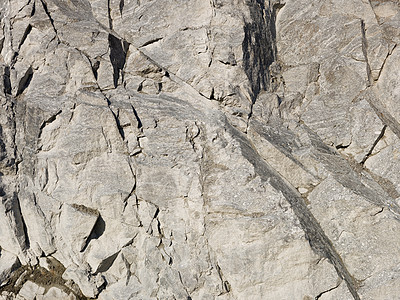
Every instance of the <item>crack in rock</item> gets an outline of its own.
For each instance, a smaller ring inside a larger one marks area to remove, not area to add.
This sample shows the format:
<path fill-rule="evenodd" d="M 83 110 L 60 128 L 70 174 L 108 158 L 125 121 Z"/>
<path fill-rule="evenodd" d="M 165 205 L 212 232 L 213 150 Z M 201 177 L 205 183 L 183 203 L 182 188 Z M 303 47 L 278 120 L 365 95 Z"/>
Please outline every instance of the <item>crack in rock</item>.
<path fill-rule="evenodd" d="M 321 298 L 322 296 L 323 295 L 332 291 L 336 289 L 340 286 L 341 282 L 339 283 L 335 286 L 329 289 L 324 291 L 317 295 L 314 299 L 317 300 Z"/>
<path fill-rule="evenodd" d="M 377 137 L 369 151 L 367 153 L 362 160 L 360 164 L 363 165 L 364 165 L 366 161 L 371 155 L 376 146 L 379 142 L 384 136 L 387 125 L 384 125 L 378 137 Z"/>

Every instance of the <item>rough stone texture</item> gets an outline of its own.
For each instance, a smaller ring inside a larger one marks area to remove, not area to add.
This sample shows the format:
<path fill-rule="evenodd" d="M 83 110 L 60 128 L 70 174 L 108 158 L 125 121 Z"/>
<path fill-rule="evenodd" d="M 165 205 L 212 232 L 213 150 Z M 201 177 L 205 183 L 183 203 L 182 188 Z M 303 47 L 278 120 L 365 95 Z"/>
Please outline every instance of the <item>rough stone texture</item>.
<path fill-rule="evenodd" d="M 12 254 L 7 252 L 4 250 L 2 250 L 0 258 L 0 286 L 7 284 L 8 279 L 14 270 L 18 268 L 20 264 L 18 257 Z"/>
<path fill-rule="evenodd" d="M 3 0 L 0 6 L 0 299 L 227 299 L 356 299 L 398 299 L 400 288 L 400 110 L 397 104 L 400 98 L 400 7 L 398 1 L 234 0 L 149 1 L 129 0 Z"/>

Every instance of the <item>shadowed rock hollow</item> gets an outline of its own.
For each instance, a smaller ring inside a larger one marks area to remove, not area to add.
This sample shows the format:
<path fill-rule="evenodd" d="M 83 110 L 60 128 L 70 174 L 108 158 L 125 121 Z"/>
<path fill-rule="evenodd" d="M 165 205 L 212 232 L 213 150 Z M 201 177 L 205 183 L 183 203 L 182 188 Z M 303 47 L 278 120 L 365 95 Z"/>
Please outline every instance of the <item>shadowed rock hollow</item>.
<path fill-rule="evenodd" d="M 48 300 L 53 299 L 221 299 L 354 300 L 398 299 L 400 292 L 400 58 L 400 6 L 398 1 L 234 0 L 1 0 L 0 9 L 0 299 Z"/>

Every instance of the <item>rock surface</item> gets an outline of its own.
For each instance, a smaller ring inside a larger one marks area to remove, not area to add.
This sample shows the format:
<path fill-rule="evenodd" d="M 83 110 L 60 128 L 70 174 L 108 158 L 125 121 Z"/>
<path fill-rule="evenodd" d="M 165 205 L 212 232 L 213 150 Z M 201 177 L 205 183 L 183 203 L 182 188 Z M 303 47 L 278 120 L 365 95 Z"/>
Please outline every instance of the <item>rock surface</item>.
<path fill-rule="evenodd" d="M 400 291 L 400 110 L 397 104 L 400 98 L 400 5 L 396 0 L 317 1 L 313 0 L 195 0 L 187 1 L 145 0 L 5 0 L 0 2 L 0 209 L 0 299 L 296 299 L 300 300 L 321 299 L 397 299 Z"/>

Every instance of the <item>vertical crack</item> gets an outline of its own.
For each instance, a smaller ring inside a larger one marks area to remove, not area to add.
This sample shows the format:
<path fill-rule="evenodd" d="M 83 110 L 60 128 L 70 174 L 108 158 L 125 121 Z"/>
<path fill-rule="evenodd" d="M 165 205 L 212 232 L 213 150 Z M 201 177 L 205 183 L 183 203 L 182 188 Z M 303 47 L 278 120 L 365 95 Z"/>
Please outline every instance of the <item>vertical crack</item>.
<path fill-rule="evenodd" d="M 32 7 L 31 14 L 30 15 L 31 17 L 34 16 L 34 15 L 36 11 L 36 5 L 35 7 L 36 3 L 34 0 Z"/>
<path fill-rule="evenodd" d="M 123 127 L 121 126 L 119 117 L 119 113 L 117 110 L 117 115 L 110 106 L 109 104 L 108 107 L 110 110 L 113 116 L 116 123 L 117 128 L 121 137 L 124 142 L 125 138 L 125 133 Z"/>
<path fill-rule="evenodd" d="M 249 5 L 250 11 L 253 21 L 252 23 L 246 23 L 243 30 L 245 35 L 242 43 L 243 57 L 243 67 L 251 85 L 252 95 L 251 95 L 253 104 L 261 90 L 267 90 L 269 83 L 269 75 L 267 71 L 272 62 L 276 60 L 276 46 L 275 11 L 269 8 L 265 8 L 264 4 L 256 2 Z"/>
<path fill-rule="evenodd" d="M 243 54 L 243 67 L 250 82 L 252 91 L 251 100 L 250 111 L 247 117 L 247 123 L 245 133 L 248 131 L 249 123 L 253 113 L 253 108 L 259 93 L 263 90 L 268 90 L 270 87 L 271 76 L 269 71 L 270 67 L 277 59 L 276 34 L 276 17 L 285 4 L 280 2 L 271 4 L 267 7 L 260 1 L 256 1 L 249 8 L 255 22 L 251 23 L 246 23 L 244 27 L 245 36 L 242 44 Z"/>
<path fill-rule="evenodd" d="M 121 18 L 122 16 L 124 6 L 125 5 L 124 0 L 120 0 L 119 7 Z"/>
<path fill-rule="evenodd" d="M 228 281 L 224 280 L 224 277 L 221 269 L 217 262 L 215 266 L 216 267 L 217 273 L 221 281 L 222 292 L 218 296 L 229 293 L 231 291 L 231 287 Z"/>
<path fill-rule="evenodd" d="M 3 79 L 4 90 L 4 94 L 9 95 L 11 94 L 11 89 L 10 72 L 10 68 L 9 66 L 5 66 L 4 70 Z"/>
<path fill-rule="evenodd" d="M 366 31 L 365 24 L 364 20 L 361 20 L 361 25 L 362 43 L 362 51 L 365 59 L 366 65 L 366 70 L 368 82 L 368 83 L 370 86 L 372 82 L 371 78 L 372 78 L 371 72 L 371 68 L 369 63 L 367 50 L 368 48 L 368 43 L 366 37 Z"/>
<path fill-rule="evenodd" d="M 44 10 L 49 19 L 53 29 L 56 35 L 58 41 L 60 41 L 58 36 L 58 32 L 54 24 L 54 22 L 53 18 L 52 18 L 47 6 L 47 2 L 46 4 L 45 0 L 40 0 L 42 4 Z"/>
<path fill-rule="evenodd" d="M 108 15 L 109 27 L 112 31 L 113 29 L 113 21 L 111 15 L 111 11 L 110 0 L 107 0 Z"/>
<path fill-rule="evenodd" d="M 97 82 L 98 78 L 98 70 L 100 66 L 100 62 L 101 61 L 97 60 L 92 64 L 91 62 L 91 66 L 93 74 Z"/>
<path fill-rule="evenodd" d="M 0 38 L 0 54 L 2 52 L 4 45 L 4 40 L 5 40 L 4 36 Z"/>
<path fill-rule="evenodd" d="M 109 40 L 110 56 L 110 60 L 113 67 L 113 75 L 114 85 L 115 89 L 118 85 L 118 82 L 121 76 L 122 82 L 123 80 L 123 69 L 125 65 L 126 60 L 126 56 L 129 45 L 126 41 L 122 41 L 113 35 L 109 33 L 108 42 Z"/>
<path fill-rule="evenodd" d="M 15 220 L 17 226 L 16 231 L 16 237 L 20 236 L 20 241 L 22 250 L 23 249 L 29 249 L 30 247 L 30 242 L 27 228 L 26 223 L 23 216 L 19 199 L 16 192 L 14 192 L 12 202 L 14 202 L 13 207 L 13 216 Z"/>

